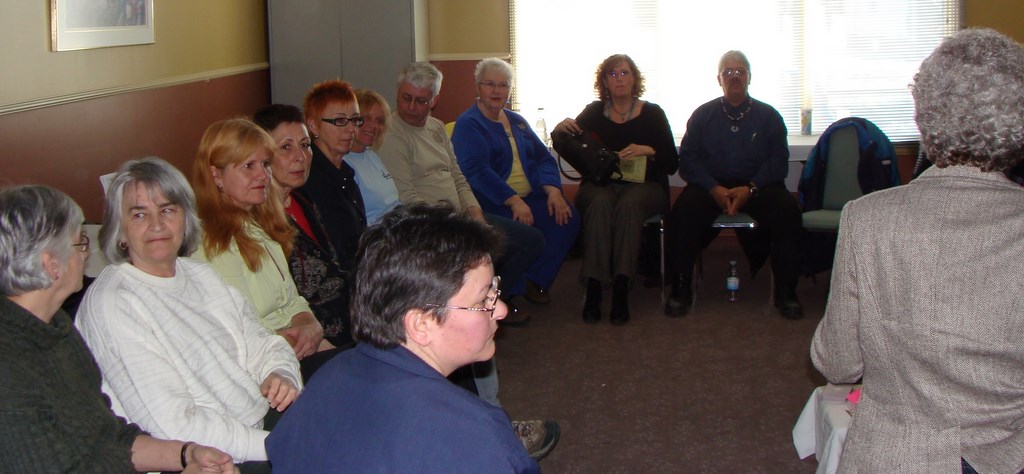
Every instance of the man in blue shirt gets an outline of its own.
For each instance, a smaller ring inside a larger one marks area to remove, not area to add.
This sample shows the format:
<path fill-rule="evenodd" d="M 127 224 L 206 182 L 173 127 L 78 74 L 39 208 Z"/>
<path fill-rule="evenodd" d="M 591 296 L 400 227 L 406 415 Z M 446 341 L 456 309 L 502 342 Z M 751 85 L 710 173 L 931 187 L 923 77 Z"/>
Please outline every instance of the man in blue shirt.
<path fill-rule="evenodd" d="M 796 296 L 796 285 L 799 274 L 799 241 L 801 233 L 801 213 L 797 201 L 785 187 L 789 156 L 786 127 L 780 114 L 771 106 L 750 97 L 748 92 L 751 76 L 750 63 L 741 51 L 728 51 L 719 61 L 718 80 L 725 94 L 696 108 L 687 124 L 687 129 L 681 143 L 679 172 L 687 185 L 675 203 L 668 220 L 668 233 L 674 246 L 668 250 L 669 265 L 676 273 L 670 298 L 666 302 L 665 311 L 668 316 L 684 316 L 692 304 L 692 278 L 694 262 L 704 243 L 705 235 L 712 222 L 722 213 L 733 215 L 742 210 L 758 222 L 757 237 L 769 240 L 771 250 L 772 269 L 776 284 L 775 304 L 782 316 L 791 320 L 803 317 L 803 308 Z"/>

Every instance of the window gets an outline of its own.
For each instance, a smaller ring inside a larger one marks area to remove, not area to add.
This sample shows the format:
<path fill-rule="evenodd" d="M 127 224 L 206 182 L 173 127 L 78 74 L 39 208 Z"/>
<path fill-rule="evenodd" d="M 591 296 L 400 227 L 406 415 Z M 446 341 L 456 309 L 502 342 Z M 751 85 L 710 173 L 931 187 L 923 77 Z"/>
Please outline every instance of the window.
<path fill-rule="evenodd" d="M 662 0 L 510 0 L 512 23 L 512 60 L 518 74 L 512 105 L 533 120 L 543 117 L 550 128 L 565 117 L 575 117 L 584 106 L 597 98 L 593 88 L 595 68 L 607 56 L 617 53 L 630 54 L 647 80 L 645 98 L 660 105 L 666 112 L 678 139 L 685 131 L 685 122 L 696 107 L 722 94 L 716 80 L 718 61 L 723 52 L 734 49 L 743 50 L 752 64 L 750 95 L 774 106 L 782 115 L 791 134 L 800 133 L 800 108 L 813 109 L 813 133 L 820 133 L 834 121 L 849 116 L 865 117 L 878 125 L 893 141 L 917 140 L 918 134 L 913 118 L 913 104 L 909 86 L 921 61 L 943 40 L 960 27 L 961 0 L 773 0 L 735 0 L 731 2 Z"/>

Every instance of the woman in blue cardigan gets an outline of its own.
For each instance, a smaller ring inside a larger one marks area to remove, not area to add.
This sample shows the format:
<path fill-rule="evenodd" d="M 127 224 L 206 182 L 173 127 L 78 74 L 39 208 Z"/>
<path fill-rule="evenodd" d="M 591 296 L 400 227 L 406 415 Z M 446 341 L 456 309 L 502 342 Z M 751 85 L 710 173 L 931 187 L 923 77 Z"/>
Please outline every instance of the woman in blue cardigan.
<path fill-rule="evenodd" d="M 504 107 L 509 100 L 513 72 L 509 63 L 497 58 L 487 58 L 477 64 L 475 74 L 478 92 L 477 102 L 458 118 L 452 137 L 458 162 L 484 212 L 504 216 L 535 227 L 543 233 L 545 240 L 543 252 L 527 272 L 526 298 L 536 303 L 548 303 L 547 293 L 566 255 L 573 244 L 580 228 L 579 215 L 563 195 L 557 165 L 549 151 L 522 116 Z"/>

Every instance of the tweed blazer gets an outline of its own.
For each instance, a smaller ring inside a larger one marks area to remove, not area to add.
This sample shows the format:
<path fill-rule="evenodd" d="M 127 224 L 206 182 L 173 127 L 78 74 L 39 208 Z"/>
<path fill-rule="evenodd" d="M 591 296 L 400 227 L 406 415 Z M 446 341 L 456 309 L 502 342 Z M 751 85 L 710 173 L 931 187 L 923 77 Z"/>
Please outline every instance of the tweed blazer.
<path fill-rule="evenodd" d="M 830 294 L 825 315 L 817 328 L 810 351 L 814 365 L 832 383 L 852 383 L 863 377 L 863 395 L 854 412 L 839 472 L 960 472 L 961 456 L 980 472 L 1018 473 L 1024 466 L 1024 189 L 997 172 L 983 172 L 974 167 L 956 166 L 940 169 L 933 166 L 907 185 L 872 193 L 847 204 L 842 215 Z"/>

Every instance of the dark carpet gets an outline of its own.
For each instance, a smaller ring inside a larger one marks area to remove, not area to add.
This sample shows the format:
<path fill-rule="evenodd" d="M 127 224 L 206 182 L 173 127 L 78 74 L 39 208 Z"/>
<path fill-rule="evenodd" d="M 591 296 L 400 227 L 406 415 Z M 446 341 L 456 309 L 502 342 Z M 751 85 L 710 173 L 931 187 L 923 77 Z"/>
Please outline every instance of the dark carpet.
<path fill-rule="evenodd" d="M 815 459 L 798 460 L 790 432 L 813 388 L 825 382 L 809 363 L 809 343 L 825 308 L 828 274 L 819 274 L 816 281 L 801 279 L 798 294 L 805 307 L 805 319 L 794 321 L 782 319 L 769 304 L 770 270 L 766 267 L 753 280 L 735 238 L 724 234 L 703 252 L 704 272 L 694 311 L 680 319 L 664 317 L 659 290 L 635 282 L 630 298 L 632 320 L 620 328 L 609 324 L 610 290 L 605 293 L 601 323 L 586 325 L 581 318 L 583 288 L 578 284 L 580 260 L 567 260 L 551 292 L 552 303 L 541 306 L 522 301 L 519 306 L 533 317 L 527 328 L 501 328 L 497 351 L 501 402 L 513 419 L 549 418 L 560 422 L 562 433 L 558 447 L 539 464 L 545 473 L 815 472 Z M 729 259 L 740 261 L 741 288 L 738 302 L 727 303 L 723 284 Z"/>

